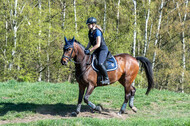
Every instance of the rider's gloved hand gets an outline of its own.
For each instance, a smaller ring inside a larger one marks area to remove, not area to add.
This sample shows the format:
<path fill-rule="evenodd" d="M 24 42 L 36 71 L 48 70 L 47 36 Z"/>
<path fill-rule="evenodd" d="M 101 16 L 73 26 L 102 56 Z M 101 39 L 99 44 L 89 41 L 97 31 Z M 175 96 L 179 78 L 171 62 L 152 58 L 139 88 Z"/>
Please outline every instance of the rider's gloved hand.
<path fill-rule="evenodd" d="M 84 53 L 87 55 L 90 55 L 90 50 L 86 49 L 85 51 L 84 49 Z"/>

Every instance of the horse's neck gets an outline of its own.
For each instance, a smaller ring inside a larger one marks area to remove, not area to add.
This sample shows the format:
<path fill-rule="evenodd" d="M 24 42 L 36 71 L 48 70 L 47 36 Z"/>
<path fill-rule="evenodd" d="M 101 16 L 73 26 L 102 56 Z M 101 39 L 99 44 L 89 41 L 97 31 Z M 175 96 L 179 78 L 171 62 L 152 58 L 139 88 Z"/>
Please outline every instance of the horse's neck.
<path fill-rule="evenodd" d="M 83 50 L 80 46 L 80 45 L 77 44 L 77 47 L 75 52 L 77 53 L 74 59 L 76 63 L 77 62 L 81 62 L 79 63 L 83 62 L 84 58 L 85 60 L 85 55 Z"/>
<path fill-rule="evenodd" d="M 76 57 L 74 59 L 76 63 L 77 61 L 77 64 L 75 64 L 76 70 L 81 72 L 85 70 L 87 66 L 87 62 L 91 62 L 89 60 L 91 59 L 88 59 L 92 57 L 88 55 L 86 55 L 85 56 L 84 51 L 78 44 L 77 51 L 78 49 Z"/>

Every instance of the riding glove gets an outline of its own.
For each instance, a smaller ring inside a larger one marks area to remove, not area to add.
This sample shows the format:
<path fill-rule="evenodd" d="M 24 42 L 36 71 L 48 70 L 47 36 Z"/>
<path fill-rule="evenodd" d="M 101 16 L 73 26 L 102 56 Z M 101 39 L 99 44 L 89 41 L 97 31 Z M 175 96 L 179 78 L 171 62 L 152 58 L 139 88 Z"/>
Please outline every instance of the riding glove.
<path fill-rule="evenodd" d="M 84 50 L 84 52 L 86 55 L 90 55 L 90 50 L 86 49 L 88 50 Z"/>

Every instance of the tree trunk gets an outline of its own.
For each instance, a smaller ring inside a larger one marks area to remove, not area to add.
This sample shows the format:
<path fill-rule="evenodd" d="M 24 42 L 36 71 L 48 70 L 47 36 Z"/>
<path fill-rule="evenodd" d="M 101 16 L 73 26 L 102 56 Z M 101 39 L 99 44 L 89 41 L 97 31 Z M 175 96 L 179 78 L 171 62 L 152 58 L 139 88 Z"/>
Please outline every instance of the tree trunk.
<path fill-rule="evenodd" d="M 40 26 L 39 30 L 40 28 L 39 33 L 39 39 L 40 37 L 39 41 L 39 45 L 38 49 L 39 53 L 39 65 L 41 73 L 40 71 L 38 81 L 42 81 L 42 71 L 41 58 L 41 53 L 40 55 L 41 51 L 41 18 L 40 20 L 41 16 L 41 0 L 38 0 L 39 4 L 38 2 L 39 6 L 39 14 L 40 12 L 39 20 L 39 28 Z"/>
<path fill-rule="evenodd" d="M 49 51 L 48 53 L 49 49 L 48 48 L 50 47 L 50 40 L 51 34 L 50 36 L 51 32 L 51 24 L 50 20 L 51 14 L 51 5 L 50 0 L 48 0 L 49 14 L 49 25 L 48 38 L 47 47 L 48 51 L 47 49 L 47 64 L 48 62 L 47 71 L 47 81 L 50 82 L 50 71 L 49 64 L 50 58 L 49 60 L 50 56 L 49 58 Z"/>
<path fill-rule="evenodd" d="M 77 34 L 78 34 L 77 27 L 77 22 L 76 9 L 76 0 L 73 0 L 74 11 L 75 21 L 75 29 Z"/>
<path fill-rule="evenodd" d="M 152 28 L 153 26 L 153 22 L 152 22 L 149 34 L 149 37 L 147 46 L 147 50 L 148 50 L 151 39 Z"/>
<path fill-rule="evenodd" d="M 68 80 L 66 81 L 71 82 L 71 72 L 68 77 Z"/>
<path fill-rule="evenodd" d="M 12 5 L 13 4 L 9 4 L 11 5 L 10 16 L 10 21 L 12 21 L 13 14 Z M 12 61 L 11 60 L 9 61 L 8 70 L 10 70 L 12 69 Z M 9 2 L 9 1 L 8 0 L 8 2 Z M 12 24 L 11 25 L 12 27 Z"/>
<path fill-rule="evenodd" d="M 117 29 L 116 27 L 117 31 L 117 35 L 119 31 L 119 12 L 120 4 L 120 0 L 118 0 L 118 4 L 117 17 Z"/>
<path fill-rule="evenodd" d="M 17 20 L 16 22 L 17 14 L 17 2 L 19 1 L 15 0 L 15 4 L 14 8 L 15 6 L 14 13 L 14 18 L 13 22 L 14 36 L 14 48 L 12 54 L 13 52 L 13 59 L 16 52 L 17 40 Z"/>
<path fill-rule="evenodd" d="M 136 18 L 136 7 L 137 5 L 136 0 L 133 0 L 134 8 L 134 18 L 135 16 L 134 23 L 134 38 L 132 51 L 133 53 L 133 57 L 135 57 L 136 47 L 136 25 L 137 27 Z M 135 86 L 135 81 L 131 84 L 134 86 Z"/>
<path fill-rule="evenodd" d="M 154 42 L 155 50 L 153 56 L 153 60 L 152 69 L 154 69 L 156 57 L 156 48 L 158 41 L 159 32 L 161 24 L 162 14 L 163 5 L 164 1 L 162 0 L 161 5 L 159 9 L 160 9 L 159 12 L 159 17 L 157 30 L 155 44 Z"/>
<path fill-rule="evenodd" d="M 182 46 L 183 50 L 182 54 L 183 68 L 182 74 L 181 87 L 182 93 L 184 93 L 184 84 L 183 84 L 185 79 L 184 76 L 186 69 L 186 54 L 185 56 L 186 51 L 185 46 L 186 48 L 185 39 L 185 31 L 183 30 L 182 35 Z M 182 24 L 183 22 L 183 28 L 184 30 L 185 28 L 185 23 L 187 15 L 187 11 L 186 10 L 184 17 Z M 186 0 L 185 4 L 186 2 L 185 6 L 186 4 L 186 9 L 188 9 L 188 0 Z"/>
<path fill-rule="evenodd" d="M 106 1 L 104 1 L 104 22 L 103 31 L 105 34 L 106 26 L 106 14 L 107 8 Z"/>
<path fill-rule="evenodd" d="M 7 58 L 7 53 L 6 55 L 7 51 L 8 37 L 8 23 L 7 14 L 7 10 L 5 16 L 6 20 L 5 18 L 6 21 L 5 22 L 6 33 L 5 34 L 5 44 L 4 53 L 3 51 L 4 55 L 5 58 L 4 59 L 4 81 L 6 81 L 5 76 L 6 76 L 7 66 L 8 63 Z"/>
<path fill-rule="evenodd" d="M 65 24 L 65 20 L 66 12 L 65 14 L 66 8 L 66 2 L 64 0 L 62 3 L 62 13 L 63 17 L 62 28 L 64 31 L 64 24 L 65 26 L 64 22 Z"/>
<path fill-rule="evenodd" d="M 133 48 L 132 53 L 133 51 L 133 57 L 135 57 L 136 45 L 136 25 L 137 27 L 136 18 L 136 7 L 137 3 L 136 5 L 136 0 L 133 0 L 134 8 L 134 18 L 135 16 L 134 23 L 134 35 Z"/>
<path fill-rule="evenodd" d="M 149 0 L 149 6 L 148 10 L 147 15 L 145 13 L 146 17 L 145 15 L 146 20 L 145 25 L 145 38 L 144 47 L 144 51 L 143 56 L 146 56 L 147 49 L 148 41 L 148 35 L 147 37 L 148 29 L 148 24 L 149 18 L 150 8 L 151 0 Z"/>
<path fill-rule="evenodd" d="M 138 39 L 137 41 L 137 55 L 140 55 L 141 49 L 141 43 Z"/>
<path fill-rule="evenodd" d="M 11 71 L 14 63 L 15 53 L 16 53 L 17 39 L 17 19 L 16 21 L 17 17 L 17 2 L 19 1 L 15 0 L 14 3 L 14 9 L 13 24 L 13 33 L 14 39 L 13 37 L 14 42 L 14 46 L 12 50 L 12 59 L 13 59 L 10 64 L 9 67 L 9 68 Z"/>

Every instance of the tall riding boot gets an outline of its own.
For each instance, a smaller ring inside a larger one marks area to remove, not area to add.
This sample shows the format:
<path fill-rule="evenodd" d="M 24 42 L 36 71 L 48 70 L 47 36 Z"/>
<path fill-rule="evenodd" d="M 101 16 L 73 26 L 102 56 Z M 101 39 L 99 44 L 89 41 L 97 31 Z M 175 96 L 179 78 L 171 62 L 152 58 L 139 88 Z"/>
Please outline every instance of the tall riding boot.
<path fill-rule="evenodd" d="M 102 79 L 101 84 L 110 84 L 110 81 L 105 67 L 103 64 L 100 64 L 99 66 L 99 70 L 100 72 L 103 76 L 103 81 Z"/>

